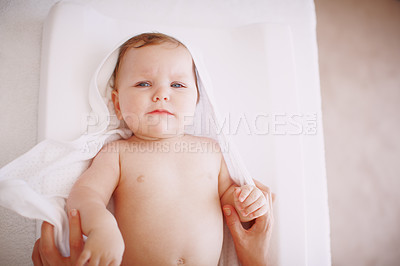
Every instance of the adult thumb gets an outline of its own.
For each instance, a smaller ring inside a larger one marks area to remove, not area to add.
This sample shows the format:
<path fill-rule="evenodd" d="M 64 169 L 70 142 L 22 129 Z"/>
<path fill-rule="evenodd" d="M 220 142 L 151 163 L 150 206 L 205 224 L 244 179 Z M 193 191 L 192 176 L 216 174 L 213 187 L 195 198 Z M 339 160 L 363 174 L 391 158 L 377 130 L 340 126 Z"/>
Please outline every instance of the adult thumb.
<path fill-rule="evenodd" d="M 230 205 L 224 205 L 223 207 L 223 211 L 225 216 L 227 225 L 231 233 L 234 240 L 239 239 L 241 238 L 241 234 L 242 234 L 244 230 L 242 226 L 238 215 L 234 207 Z"/>

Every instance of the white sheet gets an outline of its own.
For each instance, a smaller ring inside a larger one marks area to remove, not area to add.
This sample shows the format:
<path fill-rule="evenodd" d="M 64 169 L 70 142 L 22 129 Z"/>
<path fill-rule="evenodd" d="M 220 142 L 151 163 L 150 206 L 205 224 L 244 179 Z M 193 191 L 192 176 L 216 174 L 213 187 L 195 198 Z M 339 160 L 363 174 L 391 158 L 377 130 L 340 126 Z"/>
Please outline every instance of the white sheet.
<path fill-rule="evenodd" d="M 280 265 L 330 265 L 329 238 L 321 120 L 315 35 L 315 19 L 312 1 L 291 3 L 285 0 L 276 5 L 271 2 L 256 3 L 260 7 L 242 6 L 225 1 L 219 8 L 207 9 L 207 4 L 200 6 L 190 6 L 174 1 L 164 6 L 161 4 L 144 6 L 137 0 L 135 10 L 142 10 L 140 14 L 133 12 L 136 18 L 128 17 L 124 4 L 113 8 L 102 2 L 94 6 L 99 10 L 113 16 L 119 15 L 124 19 L 128 19 L 117 32 L 111 19 L 106 19 L 100 14 L 96 14 L 86 8 L 79 9 L 77 5 L 66 3 L 59 4 L 52 12 L 47 25 L 47 32 L 44 36 L 42 70 L 42 87 L 40 99 L 39 138 L 71 139 L 86 128 L 70 126 L 74 121 L 87 119 L 79 112 L 64 113 L 63 101 L 67 105 L 77 98 L 82 100 L 73 110 L 89 110 L 84 105 L 87 99 L 64 94 L 64 88 L 79 88 L 69 85 L 88 82 L 87 78 L 99 62 L 92 58 L 101 58 L 108 49 L 95 45 L 99 39 L 110 47 L 116 39 L 103 37 L 112 33 L 117 35 L 128 29 L 133 20 L 144 20 L 149 13 L 159 15 L 158 20 L 151 16 L 152 21 L 167 24 L 164 12 L 171 14 L 169 24 L 179 24 L 182 19 L 194 14 L 214 13 L 209 16 L 215 19 L 206 21 L 199 16 L 190 23 L 203 27 L 213 25 L 214 29 L 204 29 L 215 38 L 221 34 L 221 39 L 198 39 L 201 48 L 215 88 L 215 94 L 221 110 L 238 110 L 230 115 L 237 121 L 241 117 L 240 110 L 246 109 L 246 114 L 316 113 L 316 135 L 295 135 L 278 136 L 273 134 L 248 136 L 246 130 L 233 137 L 242 152 L 246 154 L 245 160 L 254 176 L 270 186 L 278 195 L 277 229 L 274 234 Z M 238 97 L 233 91 L 243 89 L 243 84 L 248 84 L 248 95 Z M 79 59 L 86 63 L 72 68 L 68 65 Z M 225 28 L 233 23 L 238 26 L 229 31 Z M 245 36 L 258 36 L 258 39 L 239 38 Z M 268 22 L 268 24 L 251 25 L 252 22 Z M 78 80 L 69 81 L 71 75 L 76 75 Z M 185 9 L 189 15 L 185 16 L 179 14 Z M 88 20 L 101 17 L 93 23 Z M 63 116 L 63 125 L 57 124 Z M 60 90 L 53 90 L 55 83 Z M 62 79 L 65 87 L 59 86 Z M 265 158 L 265 162 L 260 162 L 259 158 Z M 232 13 L 222 11 L 231 9 Z"/>

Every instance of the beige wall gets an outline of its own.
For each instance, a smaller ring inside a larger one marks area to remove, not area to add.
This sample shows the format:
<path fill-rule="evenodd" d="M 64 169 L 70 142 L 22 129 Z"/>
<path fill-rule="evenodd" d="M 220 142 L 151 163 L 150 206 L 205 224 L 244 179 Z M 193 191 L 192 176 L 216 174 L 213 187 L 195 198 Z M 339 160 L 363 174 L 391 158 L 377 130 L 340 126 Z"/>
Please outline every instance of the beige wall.
<path fill-rule="evenodd" d="M 316 0 L 318 42 L 325 140 L 331 225 L 332 265 L 400 265 L 400 187 L 400 9 L 400 1 L 390 0 Z"/>

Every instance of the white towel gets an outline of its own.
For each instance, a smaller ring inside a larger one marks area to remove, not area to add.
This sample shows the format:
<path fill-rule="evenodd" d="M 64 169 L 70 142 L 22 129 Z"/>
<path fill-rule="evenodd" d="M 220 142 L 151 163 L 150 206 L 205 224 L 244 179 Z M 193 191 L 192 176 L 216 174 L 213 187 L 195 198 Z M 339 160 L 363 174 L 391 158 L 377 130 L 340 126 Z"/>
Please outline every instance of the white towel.
<path fill-rule="evenodd" d="M 123 126 L 116 118 L 111 99 L 111 90 L 109 82 L 117 60 L 119 49 L 119 44 L 102 62 L 93 75 L 89 89 L 89 102 L 92 110 L 91 117 L 97 120 L 96 124 L 90 126 L 90 132 L 71 142 L 66 142 L 46 140 L 38 144 L 28 152 L 7 165 L 0 170 L 0 205 L 10 209 L 25 217 L 47 221 L 55 226 L 55 237 L 57 245 L 64 257 L 69 255 L 68 220 L 65 208 L 65 202 L 71 188 L 75 181 L 89 165 L 92 159 L 105 143 L 122 138 L 127 138 L 131 136 L 131 131 Z M 185 44 L 191 53 L 196 66 L 200 99 L 195 111 L 194 125 L 187 133 L 209 137 L 217 140 L 220 145 L 232 179 L 239 185 L 248 184 L 254 184 L 235 147 L 222 132 L 221 127 L 222 126 L 212 94 L 207 72 L 198 53 L 180 35 L 180 41 Z M 238 265 L 233 243 L 228 229 L 224 225 L 224 242 L 220 265 Z"/>

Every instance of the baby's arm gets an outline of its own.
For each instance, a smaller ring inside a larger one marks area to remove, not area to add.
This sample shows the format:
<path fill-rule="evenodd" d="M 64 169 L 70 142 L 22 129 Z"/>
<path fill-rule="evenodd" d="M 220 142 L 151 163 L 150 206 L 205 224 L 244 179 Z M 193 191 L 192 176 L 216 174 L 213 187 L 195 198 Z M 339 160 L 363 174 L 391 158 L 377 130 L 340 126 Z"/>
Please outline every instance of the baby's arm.
<path fill-rule="evenodd" d="M 241 222 L 247 222 L 259 217 L 263 215 L 267 212 L 268 208 L 266 199 L 264 195 L 260 189 L 253 185 L 245 185 L 240 187 L 234 183 L 230 177 L 226 164 L 221 153 L 221 165 L 219 177 L 219 191 L 221 206 L 228 205 L 234 206 L 238 213 Z"/>
<path fill-rule="evenodd" d="M 106 208 L 112 194 L 119 182 L 120 173 L 119 162 L 119 153 L 114 146 L 106 146 L 97 154 L 90 167 L 85 171 L 74 185 L 67 200 L 67 207 L 69 212 L 72 209 L 78 209 L 81 216 L 81 221 L 82 231 L 88 238 L 85 244 L 84 249 L 78 260 L 77 265 L 83 265 L 90 260 L 90 265 L 120 265 L 124 250 L 124 242 L 116 221 L 114 217 Z"/>

